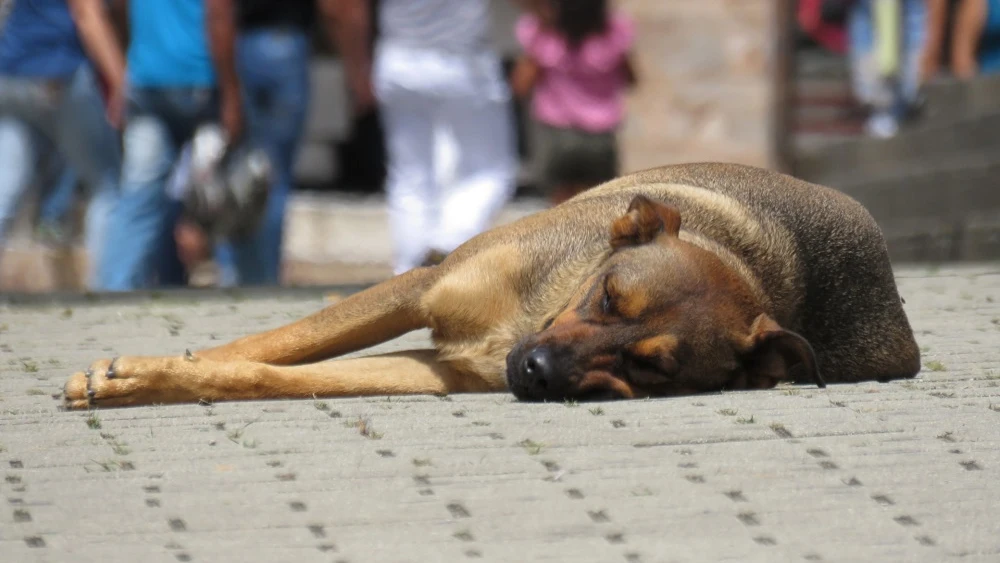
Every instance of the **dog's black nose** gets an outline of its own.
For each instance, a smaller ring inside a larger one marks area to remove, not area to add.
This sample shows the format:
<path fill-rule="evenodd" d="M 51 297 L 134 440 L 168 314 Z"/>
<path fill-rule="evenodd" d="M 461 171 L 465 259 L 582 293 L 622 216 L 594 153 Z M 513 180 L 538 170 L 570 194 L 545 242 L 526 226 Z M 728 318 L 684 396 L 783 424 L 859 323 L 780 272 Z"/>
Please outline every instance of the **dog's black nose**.
<path fill-rule="evenodd" d="M 560 368 L 561 362 L 557 351 L 547 346 L 529 346 L 518 345 L 507 356 L 507 378 L 509 387 L 517 399 L 526 401 L 563 400 L 569 392 L 569 381 Z"/>
<path fill-rule="evenodd" d="M 521 362 L 521 379 L 533 392 L 532 394 L 544 397 L 558 394 L 563 391 L 562 386 L 555 372 L 555 360 L 552 356 L 552 350 L 544 346 L 539 346 L 526 352 Z"/>
<path fill-rule="evenodd" d="M 553 360 L 552 355 L 549 349 L 545 347 L 536 347 L 527 352 L 524 356 L 522 361 L 521 370 L 525 380 L 540 388 L 546 389 L 553 373 Z"/>

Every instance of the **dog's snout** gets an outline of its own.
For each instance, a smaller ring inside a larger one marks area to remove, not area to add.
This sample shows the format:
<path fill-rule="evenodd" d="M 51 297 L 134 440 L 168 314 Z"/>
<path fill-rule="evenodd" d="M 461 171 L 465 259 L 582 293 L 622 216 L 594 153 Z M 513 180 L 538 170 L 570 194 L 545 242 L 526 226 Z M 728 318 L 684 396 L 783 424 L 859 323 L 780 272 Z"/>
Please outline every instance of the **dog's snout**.
<path fill-rule="evenodd" d="M 508 382 L 516 397 L 523 400 L 548 400 L 560 399 L 565 397 L 569 387 L 568 383 L 558 369 L 558 362 L 553 350 L 546 346 L 536 346 L 532 347 L 518 347 L 513 351 L 508 359 Z"/>
<path fill-rule="evenodd" d="M 553 373 L 553 360 L 551 351 L 547 348 L 543 347 L 536 347 L 527 352 L 524 357 L 521 368 L 523 376 L 529 381 L 533 382 L 536 387 L 547 388 Z"/>

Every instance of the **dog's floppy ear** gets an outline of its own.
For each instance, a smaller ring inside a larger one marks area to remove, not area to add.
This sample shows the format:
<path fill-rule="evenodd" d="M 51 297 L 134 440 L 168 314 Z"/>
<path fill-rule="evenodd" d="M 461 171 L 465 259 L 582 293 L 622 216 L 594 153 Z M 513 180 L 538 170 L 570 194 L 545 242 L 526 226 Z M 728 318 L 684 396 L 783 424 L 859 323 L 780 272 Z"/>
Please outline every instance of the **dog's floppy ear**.
<path fill-rule="evenodd" d="M 760 314 L 753 323 L 746 341 L 746 351 L 743 355 L 744 370 L 747 376 L 746 387 L 754 389 L 765 389 L 773 387 L 779 382 L 790 379 L 793 370 L 804 370 L 804 375 L 816 383 L 821 388 L 827 386 L 819 373 L 816 358 L 813 349 L 806 339 L 793 331 L 785 330 L 766 314 Z"/>
<path fill-rule="evenodd" d="M 630 204 L 626 214 L 614 221 L 611 228 L 611 246 L 615 249 L 626 246 L 642 245 L 651 241 L 661 234 L 665 234 L 669 236 L 678 236 L 681 223 L 681 218 L 678 210 L 665 204 L 654 201 L 643 195 L 636 195 Z"/>

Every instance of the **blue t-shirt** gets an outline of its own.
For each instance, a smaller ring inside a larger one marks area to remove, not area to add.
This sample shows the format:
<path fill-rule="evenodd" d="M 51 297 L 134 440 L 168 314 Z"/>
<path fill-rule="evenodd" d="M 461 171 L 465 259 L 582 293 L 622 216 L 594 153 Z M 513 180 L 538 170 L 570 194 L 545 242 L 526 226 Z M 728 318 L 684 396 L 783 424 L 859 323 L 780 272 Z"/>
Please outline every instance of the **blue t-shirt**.
<path fill-rule="evenodd" d="M 14 0 L 14 4 L 0 32 L 0 74 L 27 77 L 64 78 L 72 74 L 87 60 L 76 31 L 66 0 Z"/>
<path fill-rule="evenodd" d="M 129 84 L 142 87 L 170 87 L 215 86 L 216 78 L 209 47 L 203 0 L 131 0 L 129 4 L 130 32 L 130 43 L 127 56 Z"/>
<path fill-rule="evenodd" d="M 981 40 L 978 49 L 978 56 L 979 72 L 983 74 L 995 74 L 1000 72 L 1000 0 L 987 0 L 987 16 Z"/>

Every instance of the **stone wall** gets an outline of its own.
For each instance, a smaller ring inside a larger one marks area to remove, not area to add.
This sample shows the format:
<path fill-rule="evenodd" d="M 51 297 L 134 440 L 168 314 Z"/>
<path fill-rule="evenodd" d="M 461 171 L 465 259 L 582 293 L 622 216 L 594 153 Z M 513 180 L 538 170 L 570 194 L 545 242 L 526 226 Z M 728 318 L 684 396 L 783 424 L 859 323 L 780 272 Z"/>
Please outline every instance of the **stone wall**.
<path fill-rule="evenodd" d="M 776 33 L 776 7 L 783 3 L 778 0 L 623 0 L 619 3 L 638 23 L 637 60 L 641 83 L 629 100 L 630 115 L 622 135 L 623 166 L 626 171 L 673 163 L 710 160 L 729 161 L 764 166 L 772 165 L 772 118 L 775 61 L 773 56 Z"/>

